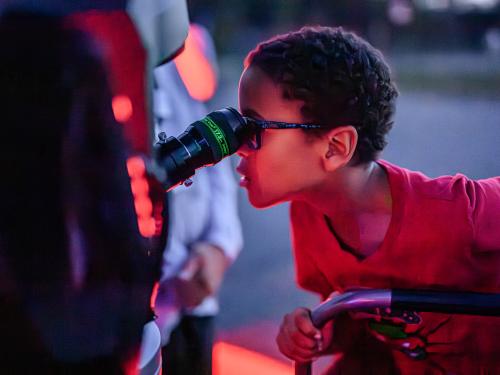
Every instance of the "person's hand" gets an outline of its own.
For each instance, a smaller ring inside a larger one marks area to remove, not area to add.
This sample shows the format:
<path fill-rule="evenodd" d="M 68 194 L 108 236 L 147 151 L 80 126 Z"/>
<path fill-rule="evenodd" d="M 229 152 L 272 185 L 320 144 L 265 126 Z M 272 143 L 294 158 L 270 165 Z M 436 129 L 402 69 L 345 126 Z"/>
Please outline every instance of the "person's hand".
<path fill-rule="evenodd" d="M 220 248 L 207 243 L 196 243 L 192 249 L 192 255 L 178 276 L 174 280 L 176 289 L 182 306 L 190 308 L 198 305 L 208 296 L 217 292 L 222 282 L 224 274 L 228 264 L 226 257 Z"/>
<path fill-rule="evenodd" d="M 305 308 L 297 308 L 291 313 L 284 316 L 276 341 L 281 352 L 290 359 L 300 362 L 305 362 L 310 361 L 321 355 L 325 347 L 330 343 L 326 342 L 331 339 L 331 335 L 326 341 L 323 336 L 322 331 L 316 328 L 312 323 L 309 310 Z"/>
<path fill-rule="evenodd" d="M 192 251 L 199 257 L 201 262 L 200 277 L 202 279 L 209 294 L 214 294 L 218 292 L 222 283 L 224 275 L 229 263 L 223 251 L 219 247 L 209 244 L 210 243 L 199 242 L 192 247 Z"/>

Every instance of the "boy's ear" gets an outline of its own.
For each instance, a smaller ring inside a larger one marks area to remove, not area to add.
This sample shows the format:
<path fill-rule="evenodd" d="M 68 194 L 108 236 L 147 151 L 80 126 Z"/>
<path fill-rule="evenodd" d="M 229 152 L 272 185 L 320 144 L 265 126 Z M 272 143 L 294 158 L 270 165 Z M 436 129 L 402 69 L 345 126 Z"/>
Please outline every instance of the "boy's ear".
<path fill-rule="evenodd" d="M 323 164 L 326 171 L 333 171 L 348 164 L 354 156 L 358 140 L 358 134 L 356 129 L 350 125 L 337 127 L 329 131 L 325 136 L 325 143 L 326 147 L 323 154 Z"/>

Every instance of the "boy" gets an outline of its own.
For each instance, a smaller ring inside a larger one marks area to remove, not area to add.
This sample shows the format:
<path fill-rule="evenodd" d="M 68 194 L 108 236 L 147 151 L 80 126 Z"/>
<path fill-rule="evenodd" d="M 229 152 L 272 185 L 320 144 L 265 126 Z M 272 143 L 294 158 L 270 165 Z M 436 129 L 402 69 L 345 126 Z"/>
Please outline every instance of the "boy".
<path fill-rule="evenodd" d="M 340 28 L 308 27 L 262 42 L 247 58 L 239 89 L 240 111 L 262 129 L 251 143 L 238 151 L 242 159 L 237 169 L 242 176 L 240 185 L 247 189 L 250 202 L 260 208 L 291 200 L 292 235 L 298 282 L 302 287 L 318 293 L 324 298 L 334 291 L 341 292 L 354 288 L 407 288 L 498 292 L 500 288 L 500 178 L 472 181 L 461 175 L 433 179 L 377 159 L 386 144 L 385 137 L 391 127 L 397 90 L 391 79 L 389 69 L 381 54 L 361 38 Z M 405 312 L 416 318 L 408 323 L 399 311 L 379 311 L 340 317 L 320 331 L 313 326 L 307 309 L 299 308 L 284 318 L 277 340 L 278 345 L 283 354 L 297 361 L 306 361 L 325 353 L 338 353 L 329 374 L 375 374 L 500 373 L 498 358 L 500 347 L 494 340 L 500 333 L 500 319 L 429 313 Z"/>

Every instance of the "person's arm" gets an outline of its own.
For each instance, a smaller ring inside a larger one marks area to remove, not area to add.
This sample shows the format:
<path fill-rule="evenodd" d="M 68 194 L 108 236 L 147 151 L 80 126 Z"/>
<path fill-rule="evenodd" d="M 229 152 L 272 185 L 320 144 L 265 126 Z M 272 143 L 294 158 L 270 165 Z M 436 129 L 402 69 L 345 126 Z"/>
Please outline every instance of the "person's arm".
<path fill-rule="evenodd" d="M 200 288 L 203 292 L 205 297 L 215 294 L 219 289 L 222 282 L 225 271 L 230 262 L 221 248 L 208 242 L 197 242 L 192 247 L 192 262 L 197 262 L 199 268 L 195 278 L 200 283 Z M 199 301 L 201 304 L 202 300 Z"/>
<path fill-rule="evenodd" d="M 221 284 L 224 273 L 227 267 L 235 260 L 242 248 L 242 232 L 237 207 L 237 187 L 230 160 L 226 159 L 209 169 L 210 191 L 210 206 L 209 223 L 201 242 L 195 246 L 196 253 L 201 254 L 204 261 L 204 265 L 207 270 L 207 281 L 212 292 L 216 292 Z"/>
<path fill-rule="evenodd" d="M 197 306 L 207 297 L 215 293 L 218 289 L 222 281 L 222 277 L 227 266 L 227 261 L 225 256 L 221 250 L 207 243 L 201 242 L 196 243 L 189 249 L 173 235 L 170 239 L 168 248 L 164 255 L 162 274 L 161 288 L 166 287 L 168 283 L 176 290 L 176 298 L 168 298 L 169 304 L 176 303 L 177 307 L 190 308 Z"/>
<path fill-rule="evenodd" d="M 236 180 L 233 171 L 230 158 L 227 158 L 209 171 L 209 175 L 211 187 L 210 221 L 205 240 L 222 250 L 230 262 L 234 261 L 241 250 L 243 244 L 241 224 L 238 213 L 238 189 Z"/>
<path fill-rule="evenodd" d="M 177 289 L 184 307 L 193 308 L 202 302 L 204 298 L 217 293 L 223 280 L 226 269 L 236 258 L 242 247 L 242 240 L 241 227 L 237 211 L 237 192 L 236 185 L 229 160 L 225 160 L 219 164 L 203 172 L 208 174 L 208 183 L 205 187 L 210 193 L 208 220 L 205 230 L 198 240 L 190 246 L 189 259 L 175 280 Z"/>

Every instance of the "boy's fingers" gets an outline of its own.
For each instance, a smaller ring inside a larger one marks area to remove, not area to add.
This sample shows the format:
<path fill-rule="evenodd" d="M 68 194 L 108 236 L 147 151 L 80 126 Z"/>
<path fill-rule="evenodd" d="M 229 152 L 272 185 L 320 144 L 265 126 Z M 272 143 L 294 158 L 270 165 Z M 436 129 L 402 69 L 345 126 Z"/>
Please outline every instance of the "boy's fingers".
<path fill-rule="evenodd" d="M 189 259 L 188 260 L 181 271 L 178 275 L 177 277 L 185 281 L 189 281 L 189 280 L 193 279 L 198 272 L 201 266 L 201 258 L 198 256 L 194 256 Z"/>
<path fill-rule="evenodd" d="M 317 340 L 318 330 L 313 327 L 309 317 L 309 310 L 301 308 L 296 310 L 289 314 L 285 315 L 277 338 L 277 342 L 281 352 L 289 358 L 299 361 L 308 361 L 319 354 L 319 348 Z M 306 335 L 297 325 L 297 321 L 300 326 L 302 320 L 304 320 L 304 326 L 301 328 L 306 330 L 311 336 Z"/>
<path fill-rule="evenodd" d="M 296 327 L 300 331 L 305 335 L 315 340 L 321 339 L 321 331 L 314 326 L 312 322 L 309 310 L 304 308 L 300 308 L 294 311 L 297 313 L 294 316 L 294 322 Z"/>
<path fill-rule="evenodd" d="M 304 335 L 302 332 L 295 327 L 289 328 L 291 327 L 284 327 L 285 336 L 289 338 L 295 345 L 305 350 L 312 351 L 316 349 L 316 342 L 314 339 Z"/>
<path fill-rule="evenodd" d="M 309 310 L 305 308 L 298 308 L 289 314 L 285 315 L 278 335 L 276 341 L 281 352 L 290 359 L 300 362 L 305 362 L 310 361 L 317 357 L 322 349 L 322 340 L 321 331 L 316 328 L 312 323 Z"/>
<path fill-rule="evenodd" d="M 315 352 L 309 349 L 305 349 L 300 347 L 296 345 L 292 342 L 284 335 L 279 335 L 276 340 L 278 347 L 282 354 L 293 360 L 303 362 L 312 360 L 316 354 Z"/>

